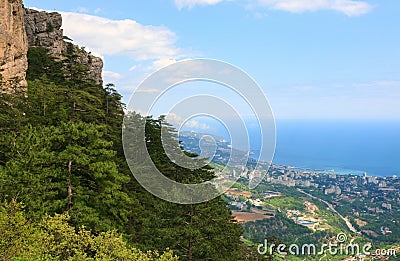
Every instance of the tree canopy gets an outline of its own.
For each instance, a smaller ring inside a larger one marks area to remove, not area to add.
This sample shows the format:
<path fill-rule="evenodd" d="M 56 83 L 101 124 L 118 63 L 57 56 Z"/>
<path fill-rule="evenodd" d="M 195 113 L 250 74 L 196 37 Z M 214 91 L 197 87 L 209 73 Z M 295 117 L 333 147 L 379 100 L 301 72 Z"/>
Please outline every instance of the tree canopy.
<path fill-rule="evenodd" d="M 3 202 L 0 208 L 0 255 L 8 260 L 93 260 L 177 260 L 176 254 L 182 260 L 254 260 L 258 258 L 239 240 L 243 229 L 234 222 L 230 211 L 223 200 L 219 198 L 201 204 L 183 205 L 166 202 L 150 194 L 136 181 L 127 165 L 122 144 L 121 133 L 124 114 L 124 105 L 113 84 L 108 84 L 104 87 L 87 78 L 87 69 L 77 61 L 73 53 L 67 53 L 65 59 L 57 60 L 49 55 L 44 48 L 31 48 L 29 52 L 28 85 L 27 89 L 8 94 L 0 93 L 0 125 L 2 129 L 0 143 L 0 202 Z M 188 170 L 173 163 L 165 153 L 161 139 L 161 126 L 168 126 L 163 118 L 155 119 L 133 115 L 133 119 L 146 122 L 146 134 L 147 148 L 155 165 L 166 176 L 173 180 L 184 183 L 198 183 L 214 178 L 213 170 L 208 166 L 194 170 Z M 175 138 L 175 130 L 169 125 L 166 134 L 171 140 Z M 133 171 L 141 171 L 142 166 L 138 164 Z M 183 150 L 177 145 L 174 150 Z M 134 120 L 130 127 L 136 127 Z M 188 154 L 196 161 L 195 155 Z"/>

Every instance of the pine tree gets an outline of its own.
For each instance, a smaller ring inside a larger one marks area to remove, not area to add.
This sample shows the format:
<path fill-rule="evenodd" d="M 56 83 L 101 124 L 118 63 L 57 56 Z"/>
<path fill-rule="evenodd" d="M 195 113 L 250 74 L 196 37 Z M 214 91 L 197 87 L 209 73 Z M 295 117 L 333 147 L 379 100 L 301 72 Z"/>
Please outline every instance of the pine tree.
<path fill-rule="evenodd" d="M 5 156 L 9 159 L 5 165 L 0 186 L 4 197 L 16 197 L 26 204 L 27 212 L 41 218 L 46 213 L 61 213 L 69 210 L 74 224 L 84 224 L 97 231 L 113 228 L 121 228 L 126 221 L 132 201 L 122 190 L 123 184 L 129 181 L 130 177 L 119 172 L 117 164 L 112 159 L 117 153 L 111 149 L 112 143 L 103 139 L 104 126 L 78 122 L 69 122 L 55 126 L 38 128 L 28 127 L 18 134 L 11 134 L 4 137 L 11 146 L 10 152 Z"/>
<path fill-rule="evenodd" d="M 145 218 L 153 221 L 148 223 L 141 223 L 148 226 L 137 232 L 140 234 L 139 240 L 143 247 L 162 249 L 169 247 L 186 260 L 241 260 L 246 258 L 243 252 L 244 247 L 239 238 L 243 231 L 241 227 L 233 221 L 232 215 L 226 204 L 220 197 L 207 202 L 199 204 L 182 205 L 164 201 L 151 195 L 147 192 L 140 194 L 138 200 L 145 208 L 150 209 L 150 215 Z M 176 136 L 176 130 L 169 125 L 166 126 L 162 141 L 161 136 L 162 126 L 166 123 L 163 116 L 156 120 L 149 118 L 142 118 L 135 113 L 125 118 L 126 128 L 134 128 L 141 125 L 145 119 L 146 123 L 145 137 L 148 151 L 157 168 L 166 176 L 175 181 L 183 183 L 198 183 L 212 179 L 214 175 L 210 167 L 206 166 L 195 170 L 190 170 L 177 165 L 170 160 L 164 150 L 162 142 L 172 143 Z M 141 168 L 147 167 L 137 165 L 137 171 L 142 171 Z M 138 151 L 134 144 L 130 145 L 136 149 L 136 153 L 147 153 Z M 182 150 L 178 145 L 175 150 Z M 193 161 L 200 160 L 193 157 Z M 127 135 L 128 139 L 132 135 Z"/>
<path fill-rule="evenodd" d="M 56 61 L 41 49 L 30 52 L 29 77 L 27 92 L 22 95 L 6 96 L 0 97 L 3 103 L 0 109 L 0 121 L 4 123 L 0 141 L 0 200 L 16 198 L 24 203 L 27 216 L 39 220 L 46 214 L 62 213 L 67 211 L 71 217 L 70 222 L 76 227 L 84 225 L 96 233 L 107 230 L 117 229 L 125 234 L 129 242 L 145 250 L 156 249 L 160 251 L 170 248 L 185 260 L 254 260 L 248 254 L 248 249 L 240 242 L 241 227 L 233 222 L 231 212 L 220 198 L 199 204 L 183 205 L 163 201 L 146 191 L 133 177 L 125 159 L 121 136 L 121 128 L 124 115 L 124 107 L 114 85 L 110 84 L 104 88 L 87 79 L 87 69 L 80 64 L 73 52 L 67 53 L 64 61 Z M 148 152 L 156 166 L 167 177 L 181 183 L 201 183 L 214 177 L 213 169 L 208 166 L 193 170 L 188 170 L 171 161 L 163 148 L 163 142 L 173 154 L 184 154 L 192 158 L 194 164 L 202 163 L 196 156 L 182 150 L 178 143 L 175 129 L 168 125 L 163 116 L 158 119 L 144 118 L 136 114 L 128 114 L 129 121 L 125 122 L 124 129 L 133 132 L 144 131 L 147 149 L 138 147 L 134 136 L 124 140 L 136 154 L 134 170 L 146 173 L 148 166 L 139 160 Z M 160 137 L 163 129 L 163 141 Z"/>

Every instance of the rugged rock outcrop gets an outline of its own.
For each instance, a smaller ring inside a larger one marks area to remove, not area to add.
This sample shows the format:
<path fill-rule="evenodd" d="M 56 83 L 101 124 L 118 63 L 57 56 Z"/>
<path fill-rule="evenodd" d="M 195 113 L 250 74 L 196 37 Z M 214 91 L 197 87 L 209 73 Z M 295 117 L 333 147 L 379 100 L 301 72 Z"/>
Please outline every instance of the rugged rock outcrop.
<path fill-rule="evenodd" d="M 70 42 L 67 37 L 64 37 L 62 27 L 62 19 L 61 14 L 54 12 L 49 13 L 47 12 L 42 12 L 30 9 L 25 9 L 25 28 L 29 47 L 46 47 L 51 55 L 59 59 L 64 59 L 64 54 L 72 53 L 77 56 L 77 58 L 81 64 L 85 65 L 89 69 L 88 78 L 93 79 L 97 84 L 102 84 L 102 75 L 103 61 L 99 58 L 94 56 L 75 45 Z"/>
<path fill-rule="evenodd" d="M 29 9 L 24 9 L 25 29 L 27 35 L 28 43 L 28 47 L 44 47 L 48 49 L 50 55 L 58 56 L 62 53 L 63 49 L 63 32 L 61 28 L 62 24 L 62 19 L 61 14 L 54 12 L 49 13 L 45 12 L 40 12 L 35 10 Z"/>
<path fill-rule="evenodd" d="M 0 0 L 0 76 L 1 84 L 2 86 L 0 90 L 5 90 L 10 83 L 15 83 L 21 86 L 25 86 L 26 84 L 25 77 L 28 64 L 26 55 L 28 46 L 24 25 L 24 11 L 22 3 L 22 0 Z"/>
<path fill-rule="evenodd" d="M 93 80 L 98 84 L 102 84 L 102 75 L 103 61 L 75 45 L 63 35 L 61 14 L 54 12 L 41 12 L 29 9 L 24 9 L 22 0 L 0 0 L 0 91 L 8 91 L 8 87 L 12 84 L 16 84 L 20 86 L 26 86 L 26 71 L 28 67 L 27 54 L 28 48 L 33 47 L 44 47 L 49 50 L 49 54 L 58 59 L 65 59 L 65 54 L 73 54 L 77 56 L 77 60 L 88 68 L 88 78 Z"/>

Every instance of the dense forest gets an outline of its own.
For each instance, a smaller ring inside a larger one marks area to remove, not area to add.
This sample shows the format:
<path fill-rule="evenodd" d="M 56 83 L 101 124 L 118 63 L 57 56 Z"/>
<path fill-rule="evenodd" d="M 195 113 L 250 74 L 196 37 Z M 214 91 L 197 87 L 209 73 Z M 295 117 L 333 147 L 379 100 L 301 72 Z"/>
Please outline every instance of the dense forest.
<path fill-rule="evenodd" d="M 114 84 L 108 84 L 104 87 L 96 84 L 87 77 L 87 68 L 78 62 L 76 56 L 71 52 L 65 54 L 65 59 L 55 61 L 44 48 L 31 48 L 28 53 L 29 68 L 27 72 L 28 87 L 24 88 L 14 87 L 12 93 L 0 93 L 0 124 L 1 131 L 0 150 L 0 260 L 243 260 L 259 260 L 255 250 L 245 245 L 240 239 L 244 229 L 234 222 L 230 211 L 222 199 L 218 198 L 205 203 L 190 205 L 181 205 L 163 201 L 143 189 L 133 177 L 125 159 L 121 135 L 124 113 L 124 106 Z M 163 119 L 144 118 L 132 112 L 130 125 L 134 127 L 135 122 L 145 120 L 147 148 L 157 168 L 165 175 L 173 180 L 184 183 L 196 183 L 213 178 L 213 170 L 207 166 L 197 170 L 189 171 L 172 163 L 164 151 L 160 136 L 161 128 L 165 123 Z M 168 127 L 169 135 L 174 136 L 174 128 Z"/>

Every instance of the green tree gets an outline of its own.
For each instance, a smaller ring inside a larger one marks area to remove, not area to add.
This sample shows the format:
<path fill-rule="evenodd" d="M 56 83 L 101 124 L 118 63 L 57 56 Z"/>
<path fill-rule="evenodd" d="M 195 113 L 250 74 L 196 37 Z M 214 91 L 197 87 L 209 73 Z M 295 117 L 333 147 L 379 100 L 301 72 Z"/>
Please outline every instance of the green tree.
<path fill-rule="evenodd" d="M 11 86 L 9 92 L 0 91 L 0 130 L 2 134 L 8 133 L 17 130 L 26 124 L 27 120 L 25 111 L 26 107 L 25 105 L 27 101 L 26 93 L 26 89 L 15 86 Z M 0 141 L 0 147 L 1 145 L 1 139 Z"/>
<path fill-rule="evenodd" d="M 53 216 L 44 216 L 42 220 L 38 222 L 33 222 L 25 217 L 22 205 L 13 200 L 0 205 L 0 260 L 44 260 L 48 261 L 65 260 L 90 261 L 100 260 L 105 261 L 123 260 L 156 261 L 175 261 L 179 259 L 169 250 L 161 254 L 155 251 L 149 251 L 145 253 L 136 248 L 130 247 L 126 244 L 121 235 L 114 230 L 103 232 L 96 235 L 82 226 L 77 229 L 69 224 L 70 216 L 66 213 Z"/>
<path fill-rule="evenodd" d="M 243 229 L 234 222 L 225 202 L 219 198 L 205 203 L 193 205 L 181 205 L 163 201 L 146 191 L 132 176 L 125 160 L 121 137 L 121 127 L 124 114 L 124 107 L 114 85 L 109 84 L 104 88 L 87 79 L 87 68 L 81 64 L 73 46 L 69 44 L 64 59 L 55 60 L 43 49 L 31 50 L 29 54 L 28 86 L 25 93 L 5 95 L 1 99 L 0 121 L 4 123 L 0 141 L 0 199 L 10 201 L 13 197 L 24 202 L 27 220 L 42 224 L 33 230 L 27 227 L 25 231 L 31 231 L 52 240 L 45 248 L 54 252 L 45 252 L 52 258 L 69 258 L 73 260 L 107 260 L 106 256 L 94 255 L 106 251 L 105 243 L 117 242 L 119 247 L 124 242 L 114 230 L 124 233 L 125 241 L 141 249 L 163 251 L 169 247 L 185 260 L 254 260 L 254 254 L 239 240 Z M 149 153 L 156 166 L 170 179 L 183 183 L 199 183 L 214 178 L 213 168 L 207 166 L 194 170 L 188 170 L 172 162 L 165 153 L 161 139 L 161 126 L 168 127 L 163 135 L 164 141 L 174 153 L 183 152 L 197 162 L 196 155 L 184 152 L 177 142 L 176 131 L 165 122 L 164 118 L 154 119 L 134 115 L 126 127 L 131 131 L 137 131 L 146 119 L 145 131 L 146 151 L 134 146 L 138 140 L 128 140 L 140 159 L 142 153 Z M 139 159 L 134 171 L 148 171 Z M 153 254 L 150 259 L 170 260 Z M 31 256 L 20 256 L 22 260 L 31 260 Z M 80 250 L 70 251 L 67 244 Z M 123 248 L 116 247 L 120 253 L 124 253 Z M 119 259 L 114 256 L 109 256 L 110 260 Z M 66 247 L 57 249 L 57 245 Z"/>
<path fill-rule="evenodd" d="M 29 49 L 27 54 L 28 60 L 28 68 L 26 77 L 28 81 L 30 81 L 41 78 L 41 77 L 45 76 L 50 79 L 56 84 L 61 84 L 65 82 L 65 77 L 63 68 L 64 66 L 63 61 L 57 60 L 53 57 L 49 55 L 49 50 L 45 48 L 41 47 L 33 47 Z"/>
<path fill-rule="evenodd" d="M 34 255 L 38 254 L 40 251 L 40 247 L 39 243 L 43 238 L 37 228 L 34 227 L 31 222 L 28 221 L 21 210 L 23 206 L 12 199 L 10 202 L 2 202 L 0 206 L 0 260 L 12 260 L 12 258 L 20 255 L 23 253 L 30 253 Z"/>
<path fill-rule="evenodd" d="M 81 51 L 72 47 L 68 49 L 63 59 L 56 59 L 48 54 L 48 50 L 44 48 L 30 48 L 28 54 L 28 59 L 29 65 L 27 73 L 28 85 L 27 96 L 29 97 L 28 102 L 25 106 L 26 112 L 33 121 L 29 122 L 33 125 L 56 125 L 60 122 L 64 121 L 73 120 L 95 123 L 106 123 L 110 122 L 109 126 L 117 121 L 119 122 L 118 130 L 122 121 L 123 109 L 121 101 L 121 96 L 116 91 L 113 84 L 107 84 L 105 88 L 97 84 L 88 77 L 88 68 L 81 63 L 77 52 Z M 29 104 L 29 110 L 26 108 Z M 113 130 L 116 126 L 112 126 Z"/>
<path fill-rule="evenodd" d="M 183 205 L 167 202 L 159 199 L 146 192 L 142 192 L 137 196 L 140 203 L 149 210 L 149 214 L 146 218 L 149 222 L 142 222 L 142 228 L 137 231 L 141 247 L 148 248 L 164 249 L 169 246 L 173 251 L 186 260 L 241 260 L 246 259 L 243 243 L 239 239 L 243 231 L 241 227 L 233 221 L 232 215 L 225 202 L 220 198 L 199 204 Z M 145 136 L 148 151 L 158 169 L 166 176 L 175 181 L 183 183 L 199 183 L 213 178 L 214 174 L 211 168 L 207 166 L 194 170 L 190 170 L 177 165 L 169 159 L 163 148 L 162 141 L 166 142 L 169 147 L 176 136 L 175 130 L 170 126 L 166 124 L 163 117 L 156 120 L 149 118 L 141 118 L 140 115 L 131 114 L 131 121 L 127 120 L 125 127 L 130 128 L 134 131 L 141 125 L 141 121 L 146 120 Z M 130 145 L 138 154 L 143 153 L 134 143 Z M 166 130 L 161 141 L 161 130 L 163 125 L 167 126 Z M 144 166 L 137 165 L 137 171 L 143 171 Z M 175 146 L 174 150 L 181 150 L 180 146 Z M 193 161 L 200 160 L 192 156 Z"/>
<path fill-rule="evenodd" d="M 112 143 L 103 139 L 104 126 L 78 122 L 67 122 L 55 127 L 44 127 L 40 128 L 28 127 L 18 134 L 13 133 L 4 137 L 7 143 L 11 145 L 9 154 L 5 155 L 9 159 L 5 165 L 2 177 L 4 181 L 0 185 L 4 197 L 17 197 L 25 203 L 28 213 L 40 217 L 46 213 L 61 213 L 65 210 L 69 210 L 73 221 L 77 224 L 84 224 L 97 231 L 113 228 L 121 228 L 127 217 L 126 216 L 133 201 L 122 191 L 122 185 L 129 181 L 130 177 L 119 172 L 117 165 L 112 159 L 117 153 L 111 149 Z"/>

